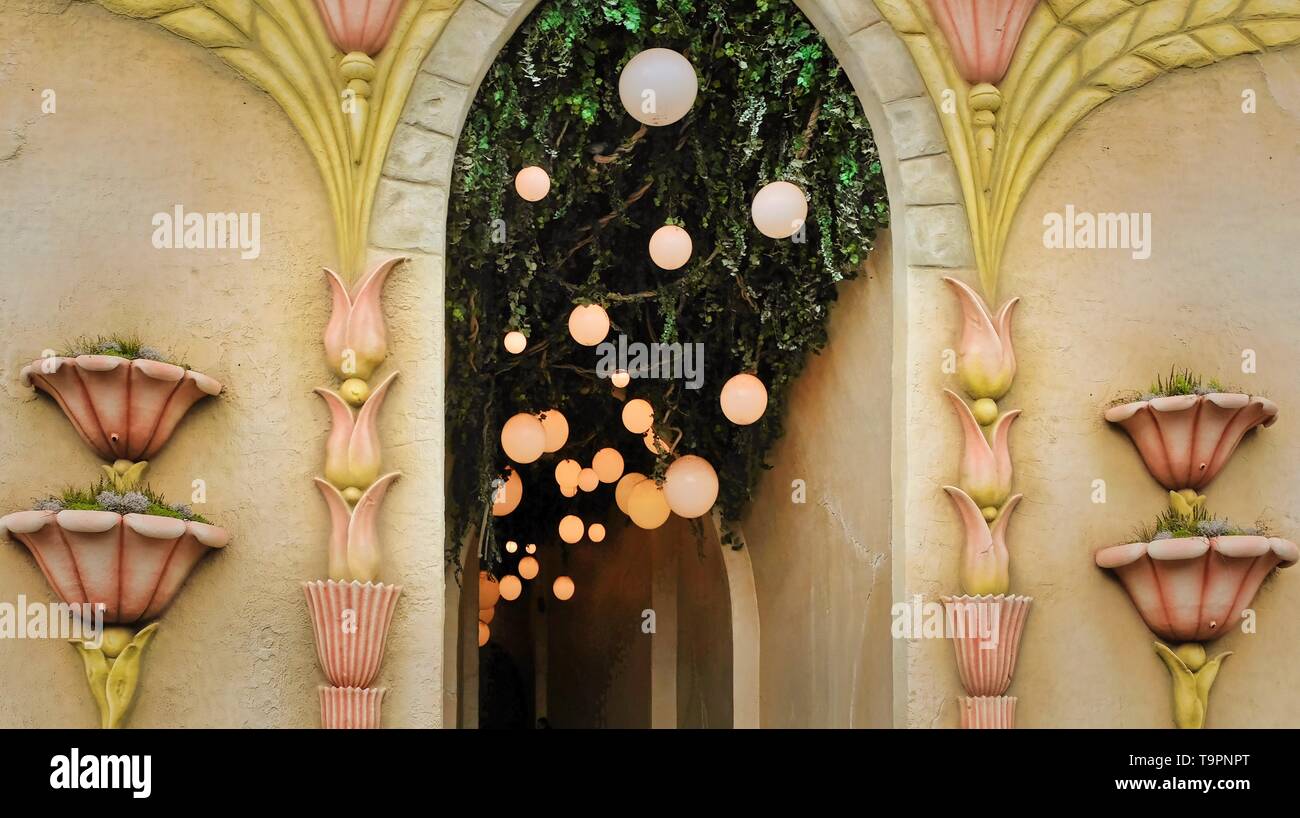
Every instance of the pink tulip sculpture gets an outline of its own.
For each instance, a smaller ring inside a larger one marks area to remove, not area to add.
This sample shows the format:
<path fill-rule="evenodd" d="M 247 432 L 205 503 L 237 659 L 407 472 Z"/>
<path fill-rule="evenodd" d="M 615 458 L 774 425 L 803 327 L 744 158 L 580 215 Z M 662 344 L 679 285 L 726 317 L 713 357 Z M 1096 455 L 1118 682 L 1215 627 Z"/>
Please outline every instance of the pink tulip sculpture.
<path fill-rule="evenodd" d="M 148 461 L 164 447 L 190 408 L 203 398 L 220 394 L 221 384 L 198 372 L 149 358 L 104 354 L 85 354 L 72 357 L 45 357 L 23 368 L 21 382 L 53 397 L 86 446 L 113 465 L 103 464 L 107 488 L 95 500 L 102 508 L 63 507 L 63 501 L 51 497 L 36 510 L 15 512 L 0 518 L 0 533 L 26 545 L 54 593 L 70 608 L 74 645 L 80 653 L 103 728 L 123 727 L 139 686 L 142 655 L 158 629 L 157 621 L 203 556 L 228 544 L 227 530 L 199 521 L 186 507 L 154 508 L 148 495 L 137 491 Z"/>
<path fill-rule="evenodd" d="M 367 381 L 387 356 L 387 331 L 381 304 L 382 285 L 400 259 L 392 259 L 373 268 L 350 290 L 334 272 L 326 270 L 333 297 L 333 312 L 323 339 L 331 369 L 343 382 L 339 390 L 316 388 L 329 410 L 332 429 L 326 441 L 324 476 L 314 479 L 330 513 L 331 532 L 328 548 L 328 579 L 302 583 L 313 629 L 317 656 L 330 684 L 318 687 L 322 724 L 326 728 L 378 728 L 381 722 L 381 708 L 386 689 L 370 687 L 378 676 L 401 586 L 380 582 L 381 554 L 378 532 L 379 510 L 399 472 L 383 473 L 377 419 L 397 374 L 393 371 L 372 390 Z"/>
<path fill-rule="evenodd" d="M 1011 320 L 1018 299 L 1009 300 L 995 315 L 972 288 L 954 279 L 946 278 L 961 307 L 962 329 L 957 351 L 956 373 L 964 391 L 974 400 L 972 405 L 951 389 L 944 392 L 956 413 L 962 432 L 963 446 L 956 486 L 944 486 L 966 533 L 959 560 L 960 581 L 964 595 L 943 597 L 961 681 L 968 695 L 958 700 L 963 728 L 1014 728 L 1016 699 L 1005 695 L 1011 684 L 1032 598 L 1011 594 L 1007 529 L 1022 495 L 1012 494 L 1013 466 L 1010 450 L 1010 429 L 1021 413 L 1018 409 L 1000 413 L 996 402 L 1009 392 L 1017 370 L 1011 335 Z"/>
<path fill-rule="evenodd" d="M 1101 548 L 1095 555 L 1095 565 L 1114 572 L 1147 626 L 1172 647 L 1157 641 L 1154 648 L 1172 676 L 1174 724 L 1183 729 L 1204 727 L 1210 692 L 1228 652 L 1209 659 L 1204 645 L 1231 631 L 1241 621 L 1263 582 L 1278 568 L 1285 568 L 1300 560 L 1300 549 L 1291 541 L 1237 528 L 1205 514 L 1205 497 L 1196 493 L 1217 476 L 1247 434 L 1253 429 L 1273 425 L 1279 409 L 1267 399 L 1241 394 L 1213 393 L 1154 397 L 1113 407 L 1104 414 L 1107 421 L 1119 425 L 1128 434 L 1153 477 L 1169 491 L 1170 510 L 1162 518 L 1161 526 L 1149 540 Z"/>

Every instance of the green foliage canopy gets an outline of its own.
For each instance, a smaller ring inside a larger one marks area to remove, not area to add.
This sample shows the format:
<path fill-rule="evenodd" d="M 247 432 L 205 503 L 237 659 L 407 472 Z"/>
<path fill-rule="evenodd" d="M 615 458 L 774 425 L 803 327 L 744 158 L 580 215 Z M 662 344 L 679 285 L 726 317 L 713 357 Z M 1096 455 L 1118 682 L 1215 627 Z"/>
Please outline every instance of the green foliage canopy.
<path fill-rule="evenodd" d="M 448 499 L 448 544 L 452 552 L 480 517 L 506 460 L 499 446 L 499 428 L 513 413 L 559 409 L 571 423 L 569 444 L 521 470 L 526 492 L 519 510 L 488 525 L 489 564 L 500 558 L 497 541 L 549 542 L 563 513 L 577 513 L 589 522 L 603 519 L 613 502 L 609 489 L 562 499 L 553 477 L 554 462 L 569 456 L 586 465 L 603 445 L 620 449 L 629 471 L 661 474 L 670 458 L 656 457 L 620 423 L 622 400 L 595 374 L 596 351 L 575 344 L 567 333 L 567 315 L 577 304 L 600 303 L 614 324 L 609 340 L 705 344 L 704 386 L 690 391 L 679 381 L 634 378 L 624 397 L 644 397 L 656 408 L 656 429 L 682 453 L 700 454 L 718 469 L 723 512 L 738 517 L 764 466 L 764 456 L 781 432 L 787 395 L 808 354 L 822 349 L 837 282 L 857 275 L 888 212 L 883 174 L 870 130 L 847 78 L 812 24 L 788 0 L 722 4 L 679 0 L 550 0 L 539 7 L 500 54 L 480 88 L 459 143 L 449 211 L 447 440 L 452 459 Z M 626 113 L 618 97 L 619 72 L 632 55 L 654 46 L 682 52 L 695 67 L 701 89 L 690 115 L 671 126 L 645 129 Z M 810 196 L 804 241 L 771 240 L 758 233 L 750 218 L 750 201 L 763 183 L 791 180 Z M 763 419 L 750 427 L 735 427 L 720 413 L 719 396 L 724 381 L 741 371 L 754 371 L 769 387 L 769 407 Z M 693 236 L 693 259 L 679 271 L 660 271 L 646 253 L 650 234 L 665 223 L 681 224 Z M 527 203 L 514 193 L 513 176 L 521 167 L 545 167 L 552 181 L 549 197 Z M 524 355 L 506 353 L 501 338 L 512 329 L 529 337 Z"/>

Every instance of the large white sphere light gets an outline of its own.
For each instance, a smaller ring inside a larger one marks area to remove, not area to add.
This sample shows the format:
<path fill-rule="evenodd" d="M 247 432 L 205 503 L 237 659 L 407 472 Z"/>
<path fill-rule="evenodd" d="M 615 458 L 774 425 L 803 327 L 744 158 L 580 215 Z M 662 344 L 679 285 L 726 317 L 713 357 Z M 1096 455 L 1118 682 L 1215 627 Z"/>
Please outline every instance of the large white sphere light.
<path fill-rule="evenodd" d="M 502 447 L 508 457 L 516 463 L 525 464 L 534 462 L 545 452 L 546 432 L 540 420 L 535 416 L 524 413 L 519 413 L 510 418 L 503 427 L 501 433 Z"/>
<path fill-rule="evenodd" d="M 519 505 L 522 499 L 523 489 L 522 481 L 518 473 L 512 468 L 507 467 L 508 475 L 504 482 L 494 489 L 493 498 L 492 515 L 498 517 L 505 516 L 513 512 Z"/>
<path fill-rule="evenodd" d="M 749 425 L 761 418 L 765 411 L 768 400 L 766 386 L 753 374 L 741 373 L 728 380 L 721 391 L 720 402 L 723 413 L 732 422 L 738 425 Z"/>
<path fill-rule="evenodd" d="M 789 182 L 779 181 L 766 185 L 756 194 L 752 204 L 752 216 L 755 226 L 766 236 L 780 239 L 789 238 L 800 230 L 807 218 L 808 203 L 802 190 Z"/>
<path fill-rule="evenodd" d="M 537 577 L 540 570 L 539 564 L 536 558 L 531 556 L 526 556 L 520 560 L 518 566 L 519 576 L 524 579 L 531 580 Z"/>
<path fill-rule="evenodd" d="M 575 515 L 567 515 L 560 521 L 558 529 L 559 534 L 562 540 L 569 544 L 575 544 L 581 540 L 585 530 L 585 526 L 580 518 Z"/>
<path fill-rule="evenodd" d="M 619 481 L 615 490 L 615 497 L 618 508 L 624 513 L 628 513 L 628 502 L 632 489 L 638 484 L 646 480 L 647 476 L 643 474 L 635 472 L 627 472 Z"/>
<path fill-rule="evenodd" d="M 515 188 L 519 196 L 529 202 L 536 202 L 546 197 L 549 192 L 551 184 L 549 176 L 545 170 L 537 166 L 529 166 L 520 170 L 515 177 Z"/>
<path fill-rule="evenodd" d="M 556 598 L 561 601 L 567 601 L 573 597 L 575 590 L 575 585 L 573 580 L 567 576 L 560 576 L 553 582 L 553 592 Z"/>
<path fill-rule="evenodd" d="M 539 417 L 546 434 L 544 452 L 549 453 L 557 451 L 566 444 L 569 433 L 569 426 L 564 415 L 556 409 L 549 409 Z"/>
<path fill-rule="evenodd" d="M 595 346 L 605 339 L 609 332 L 610 322 L 608 315 L 604 308 L 596 304 L 575 306 L 568 320 L 568 326 L 571 336 L 579 344 L 585 346 Z"/>
<path fill-rule="evenodd" d="M 702 516 L 712 508 L 717 498 L 719 486 L 716 470 L 704 459 L 695 455 L 686 455 L 673 462 L 666 471 L 664 493 L 670 509 L 679 516 L 690 519 Z"/>
<path fill-rule="evenodd" d="M 659 267 L 665 270 L 677 270 L 684 266 L 690 259 L 692 252 L 692 241 L 688 232 L 678 225 L 666 225 L 656 230 L 649 240 L 649 254 L 653 262 Z"/>
<path fill-rule="evenodd" d="M 509 602 L 515 600 L 521 595 L 522 589 L 522 583 L 519 577 L 512 575 L 505 575 L 500 582 L 500 587 L 501 597 Z"/>
<path fill-rule="evenodd" d="M 652 405 L 643 399 L 637 398 L 629 401 L 624 405 L 622 412 L 622 420 L 626 429 L 635 434 L 643 434 L 652 427 L 654 414 Z"/>
<path fill-rule="evenodd" d="M 690 111 L 698 92 L 698 82 L 695 71 L 689 60 L 679 53 L 666 48 L 651 48 L 636 54 L 625 66 L 619 77 L 619 95 L 624 107 L 634 119 L 651 126 L 669 125 L 683 118 Z"/>
<path fill-rule="evenodd" d="M 624 468 L 624 460 L 621 454 L 615 449 L 607 447 L 597 451 L 593 458 L 592 467 L 601 482 L 606 483 L 614 483 L 622 476 Z"/>
<path fill-rule="evenodd" d="M 653 479 L 647 479 L 637 484 L 631 491 L 628 500 L 628 513 L 633 522 L 642 529 L 657 529 L 667 521 L 671 512 L 662 488 Z"/>

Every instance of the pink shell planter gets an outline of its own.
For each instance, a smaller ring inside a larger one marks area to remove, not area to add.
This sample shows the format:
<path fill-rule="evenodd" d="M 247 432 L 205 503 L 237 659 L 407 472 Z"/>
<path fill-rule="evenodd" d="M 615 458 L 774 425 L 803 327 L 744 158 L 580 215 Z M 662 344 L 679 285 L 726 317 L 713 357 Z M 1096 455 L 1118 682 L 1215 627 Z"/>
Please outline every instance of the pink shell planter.
<path fill-rule="evenodd" d="M 962 76 L 970 83 L 999 83 L 1005 76 L 1026 23 L 1038 0 L 929 0 L 930 8 L 936 22 L 944 34 Z"/>
<path fill-rule="evenodd" d="M 1105 420 L 1118 424 L 1128 433 L 1153 477 L 1169 490 L 1202 489 L 1218 474 L 1247 433 L 1258 426 L 1270 426 L 1277 420 L 1278 406 L 1264 398 L 1242 394 L 1213 393 L 1205 395 L 1168 396 L 1116 406 L 1105 412 Z"/>
<path fill-rule="evenodd" d="M 212 549 L 224 547 L 228 541 L 228 531 L 214 526 L 166 517 L 90 510 L 22 511 L 0 518 L 0 535 L 8 534 L 28 547 L 55 593 L 66 603 L 104 603 L 106 623 L 127 624 L 155 618 L 168 606 L 197 563 Z"/>
<path fill-rule="evenodd" d="M 373 56 L 383 48 L 390 36 L 405 0 L 316 0 L 317 7 L 333 43 L 345 52 L 363 52 Z"/>
<path fill-rule="evenodd" d="M 977 697 L 994 697 L 1003 695 L 1010 686 L 1017 662 L 1019 646 L 1032 601 L 1028 596 L 992 596 L 942 597 L 952 631 L 954 647 L 961 681 L 968 694 Z M 995 628 L 986 639 L 983 634 Z"/>
<path fill-rule="evenodd" d="M 54 398 L 84 441 L 104 460 L 124 459 L 134 461 L 151 459 L 166 443 L 189 409 L 202 398 L 219 394 L 222 385 L 208 376 L 174 365 L 146 359 L 130 360 L 113 356 L 83 355 L 75 358 L 40 359 L 22 369 L 22 383 L 48 393 Z"/>
<path fill-rule="evenodd" d="M 996 697 L 960 697 L 958 701 L 960 710 L 961 724 L 962 729 L 1014 729 L 1017 697 L 998 696 Z"/>
<path fill-rule="evenodd" d="M 382 702 L 387 688 L 330 687 L 320 686 L 318 690 L 320 700 L 322 727 L 326 729 L 378 729 L 381 725 Z"/>
<path fill-rule="evenodd" d="M 1300 549 L 1288 540 L 1258 536 L 1226 536 L 1208 539 L 1200 537 L 1168 539 L 1106 547 L 1094 555 L 1097 566 L 1115 571 L 1148 628 L 1169 642 L 1207 641 L 1215 639 L 1240 622 L 1241 613 L 1250 606 L 1260 586 L 1276 567 L 1287 567 L 1300 560 Z"/>
<path fill-rule="evenodd" d="M 302 583 L 311 617 L 319 661 L 331 683 L 338 688 L 365 688 L 374 680 L 382 663 L 388 631 L 402 587 L 393 585 L 328 580 Z M 347 612 L 348 622 L 343 621 Z"/>

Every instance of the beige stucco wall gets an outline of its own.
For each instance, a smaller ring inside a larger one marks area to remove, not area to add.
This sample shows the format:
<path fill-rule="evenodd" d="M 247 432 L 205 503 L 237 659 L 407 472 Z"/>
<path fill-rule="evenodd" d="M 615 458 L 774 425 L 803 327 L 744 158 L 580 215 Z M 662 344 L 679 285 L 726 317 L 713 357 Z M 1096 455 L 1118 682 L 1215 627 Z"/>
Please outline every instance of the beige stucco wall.
<path fill-rule="evenodd" d="M 1118 584 L 1093 566 L 1090 554 L 1099 546 L 1120 542 L 1164 507 L 1163 490 L 1148 476 L 1128 439 L 1100 419 L 1106 403 L 1127 388 L 1141 388 L 1172 365 L 1189 366 L 1279 402 L 1282 416 L 1275 426 L 1250 437 L 1206 493 L 1212 511 L 1248 523 L 1265 516 L 1285 537 L 1300 534 L 1300 490 L 1291 478 L 1300 448 L 1300 383 L 1292 362 L 1300 337 L 1295 314 L 1300 295 L 1293 262 L 1300 239 L 1300 97 L 1300 49 L 1172 75 L 1104 106 L 1065 139 L 1030 192 L 1009 239 L 1001 297 L 1023 296 L 1014 331 L 1021 374 L 1002 406 L 1026 410 L 1012 434 L 1017 489 L 1027 495 L 1011 525 L 1012 590 L 1035 597 L 1011 694 L 1019 695 L 1018 723 L 1025 727 L 1169 727 L 1169 676 L 1150 648 L 1152 638 Z M 942 348 L 954 346 L 958 309 L 935 275 L 911 279 L 917 324 L 942 330 L 918 335 L 911 357 L 918 382 L 908 423 L 929 434 L 908 452 L 917 482 L 918 519 L 908 541 L 908 590 L 932 596 L 955 588 L 960 529 L 938 485 L 955 477 L 958 425 L 938 391 L 953 380 L 939 371 Z M 1300 704 L 1287 686 L 1300 670 L 1300 574 L 1281 572 L 1257 599 L 1258 634 L 1230 633 L 1216 647 L 1233 651 L 1213 689 L 1208 727 L 1300 727 Z M 1086 212 L 1151 212 L 1154 226 L 1153 254 L 1148 261 L 1134 261 L 1126 250 L 1045 250 L 1042 239 L 1044 213 L 1062 212 L 1068 203 Z M 953 726 L 957 720 L 952 698 L 960 690 L 949 644 L 926 641 L 911 648 L 909 725 Z M 1258 352 L 1258 374 L 1241 374 L 1241 354 L 1247 348 Z M 1242 93 L 1249 88 L 1258 94 L 1258 114 L 1241 113 Z M 1106 480 L 1107 503 L 1091 502 L 1093 479 Z"/>
<path fill-rule="evenodd" d="M 332 227 L 316 167 L 280 108 L 207 52 L 153 26 L 115 16 L 93 5 L 45 0 L 1 0 L 7 49 L 0 71 L 0 334 L 5 340 L 0 366 L 0 506 L 6 514 L 66 485 L 94 482 L 99 465 L 54 404 L 19 385 L 22 364 L 83 333 L 134 332 L 225 383 L 226 393 L 197 407 L 153 464 L 151 483 L 174 501 L 188 500 L 192 479 L 206 480 L 208 503 L 197 510 L 230 529 L 231 544 L 202 563 L 169 611 L 147 656 L 132 726 L 314 726 L 320 722 L 315 686 L 322 682 L 299 581 L 324 575 L 327 525 L 324 507 L 310 479 L 321 468 L 328 417 L 312 387 L 331 384 L 319 342 L 330 305 L 320 266 L 332 262 Z M 384 720 L 391 726 L 437 726 L 441 718 L 441 540 L 429 530 L 438 522 L 421 490 L 435 459 L 403 416 L 419 416 L 434 397 L 410 379 L 398 379 L 380 424 L 390 448 L 387 465 L 407 472 L 388 497 L 381 532 L 389 558 L 382 576 L 405 585 L 380 683 L 390 686 Z M 75 650 L 58 643 L 0 640 L 0 726 L 85 727 L 98 722 Z M 189 211 L 260 211 L 261 258 L 244 261 L 234 251 L 155 250 L 150 218 L 180 202 Z M 0 543 L 0 600 L 51 600 L 50 590 L 24 547 Z M 393 310 L 389 327 L 398 338 L 423 321 L 416 312 Z M 424 353 L 398 342 L 390 365 L 399 369 Z M 41 114 L 41 91 L 57 93 L 57 114 Z M 399 296 L 419 286 L 398 274 L 389 286 Z"/>
<path fill-rule="evenodd" d="M 810 360 L 791 393 L 786 416 L 786 433 L 767 458 L 772 469 L 766 473 L 741 525 L 753 564 L 761 630 L 760 673 L 761 725 L 765 727 L 879 727 L 891 725 L 892 665 L 889 620 L 891 596 L 891 407 L 889 387 L 892 355 L 890 234 L 881 234 L 864 276 L 841 285 L 829 324 L 829 346 Z M 805 502 L 795 502 L 795 480 L 803 481 Z"/>

